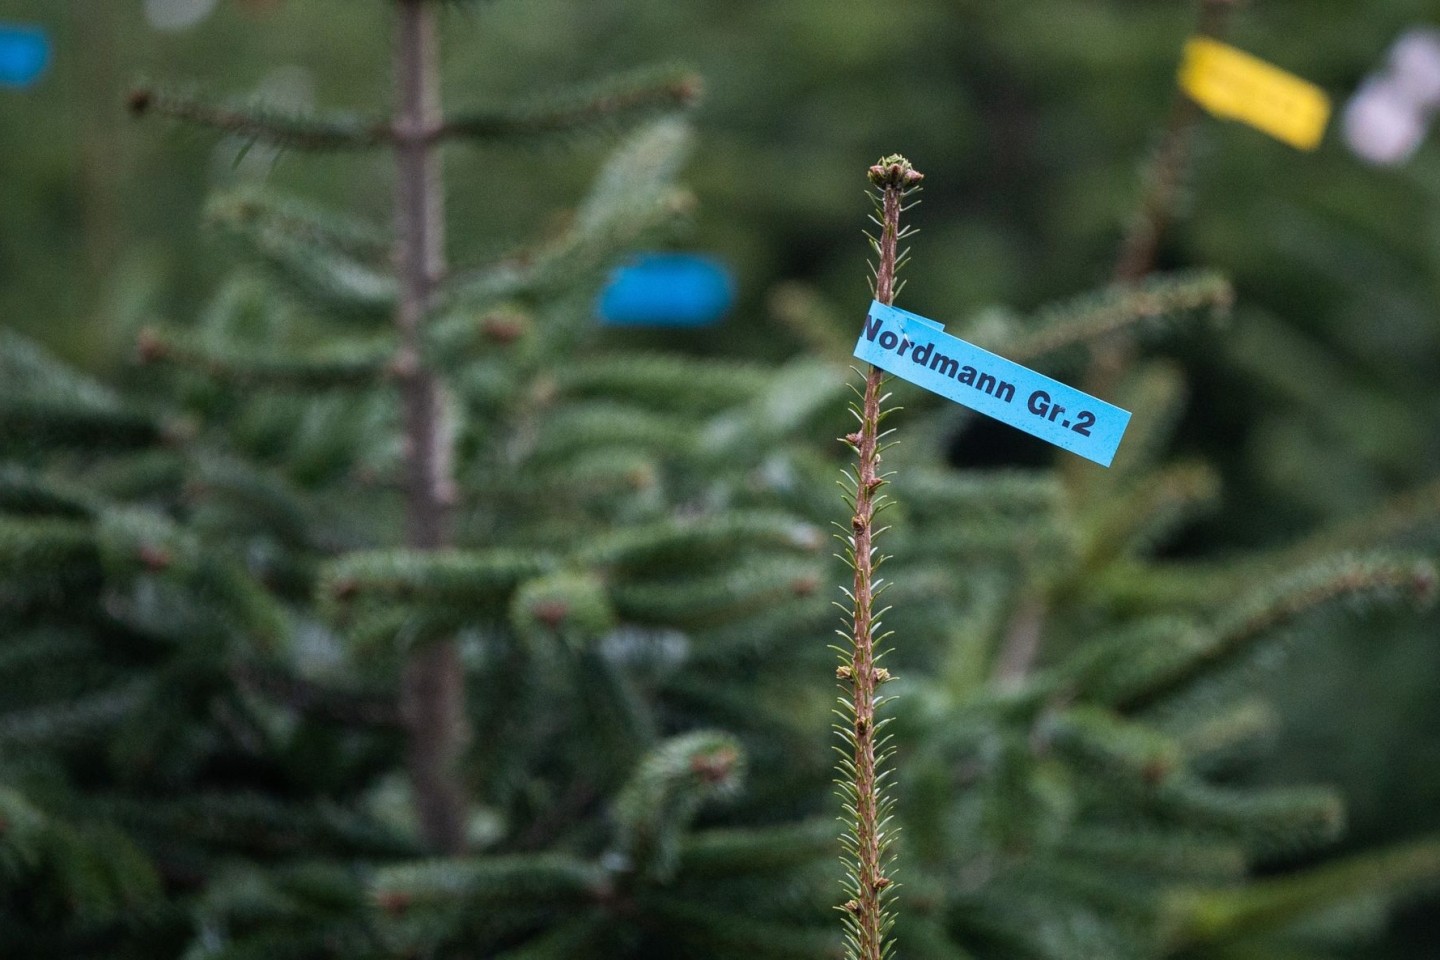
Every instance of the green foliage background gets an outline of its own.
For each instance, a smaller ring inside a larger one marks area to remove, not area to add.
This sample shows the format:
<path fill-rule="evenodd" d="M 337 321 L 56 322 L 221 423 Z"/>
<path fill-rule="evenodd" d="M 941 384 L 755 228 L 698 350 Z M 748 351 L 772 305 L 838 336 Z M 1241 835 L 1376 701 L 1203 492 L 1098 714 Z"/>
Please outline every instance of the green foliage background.
<path fill-rule="evenodd" d="M 685 177 L 701 203 L 685 245 L 721 253 L 738 269 L 743 303 L 721 331 L 613 339 L 775 360 L 803 349 L 771 319 L 797 296 L 846 325 L 866 300 L 859 231 L 864 206 L 856 173 L 881 152 L 901 149 L 930 175 L 906 306 L 953 324 L 1003 304 L 1018 312 L 1103 282 L 1138 185 L 1138 169 L 1167 110 L 1177 49 L 1194 21 L 1188 2 L 735 1 L 726 4 L 501 0 L 478 10 L 455 10 L 446 39 L 448 98 L 452 104 L 504 102 L 653 60 L 683 59 L 705 75 L 709 94 L 694 120 L 701 146 Z M 1332 134 L 1316 155 L 1300 155 L 1242 127 L 1206 124 L 1185 218 L 1164 250 L 1164 265 L 1214 267 L 1234 280 L 1239 305 L 1228 329 L 1187 334 L 1158 348 L 1179 358 L 1194 379 L 1180 445 L 1220 465 L 1224 508 L 1194 522 L 1167 548 L 1179 556 L 1212 558 L 1271 544 L 1361 511 L 1440 474 L 1440 153 L 1432 144 L 1398 171 L 1366 168 Z M 386 9 L 356 0 L 285 0 L 273 6 L 227 2 L 196 30 L 163 36 L 146 27 L 137 2 L 8 0 L 5 19 L 49 25 L 58 44 L 54 71 L 35 90 L 0 94 L 0 323 L 39 336 L 62 354 L 103 372 L 121 369 L 137 321 L 195 315 L 227 271 L 227 253 L 200 224 L 208 192 L 250 178 L 382 219 L 388 214 L 385 158 L 239 155 L 243 145 L 156 124 L 137 129 L 121 113 L 122 90 L 134 79 L 203 80 L 210 92 L 243 97 L 291 83 L 275 68 L 303 66 L 320 106 L 371 106 L 386 99 Z M 1285 723 L 1253 781 L 1339 783 L 1352 807 L 1348 843 L 1360 846 L 1440 828 L 1440 663 L 1435 622 L 1400 618 L 1347 627 L 1289 660 L 1273 680 Z M 1258 0 L 1237 16 L 1234 42 L 1321 84 L 1342 101 L 1403 28 L 1436 15 L 1431 4 L 1393 0 L 1359 6 L 1330 0 Z M 450 213 L 456 256 L 471 259 L 553 224 L 587 183 L 604 147 L 558 152 L 542 148 L 468 156 L 452 164 Z M 1048 462 L 1049 453 L 1021 437 L 980 429 L 952 439 L 958 463 Z M 1397 938 L 1393 956 L 1411 956 L 1439 938 L 1419 909 Z"/>

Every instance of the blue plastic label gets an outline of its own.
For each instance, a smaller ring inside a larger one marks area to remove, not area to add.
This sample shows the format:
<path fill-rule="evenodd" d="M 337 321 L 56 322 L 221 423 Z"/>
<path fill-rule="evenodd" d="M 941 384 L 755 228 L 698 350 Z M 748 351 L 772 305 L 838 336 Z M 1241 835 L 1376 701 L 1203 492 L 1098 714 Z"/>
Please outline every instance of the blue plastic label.
<path fill-rule="evenodd" d="M 1131 413 L 946 333 L 939 323 L 894 307 L 872 301 L 854 356 L 901 378 L 1099 464 L 1109 467 L 1130 419 Z"/>
<path fill-rule="evenodd" d="M 0 87 L 24 88 L 33 85 L 44 72 L 50 61 L 51 49 L 48 34 L 40 27 L 0 23 Z"/>
<path fill-rule="evenodd" d="M 615 271 L 600 298 L 597 310 L 601 321 L 606 326 L 694 328 L 710 326 L 721 320 L 733 305 L 735 291 L 730 272 L 724 264 L 710 257 L 681 253 L 651 253 L 639 257 Z"/>

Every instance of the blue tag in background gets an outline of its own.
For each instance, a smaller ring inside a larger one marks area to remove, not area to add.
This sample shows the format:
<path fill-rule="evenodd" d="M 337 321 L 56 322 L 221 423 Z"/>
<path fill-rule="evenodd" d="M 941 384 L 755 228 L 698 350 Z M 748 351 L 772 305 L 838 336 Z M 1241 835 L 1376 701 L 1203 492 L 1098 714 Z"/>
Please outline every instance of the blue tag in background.
<path fill-rule="evenodd" d="M 51 58 L 51 44 L 45 29 L 35 26 L 0 23 L 0 87 L 25 88 L 34 84 L 46 70 Z"/>
<path fill-rule="evenodd" d="M 1110 465 L 1131 416 L 1129 412 L 948 334 L 938 322 L 873 301 L 853 355 L 896 376 L 1106 467 Z"/>
<path fill-rule="evenodd" d="M 600 296 L 597 311 L 602 325 L 617 327 L 703 328 L 715 324 L 729 312 L 735 300 L 735 285 L 728 268 L 718 260 L 700 255 L 681 253 L 652 253 L 640 256 L 616 270 Z"/>

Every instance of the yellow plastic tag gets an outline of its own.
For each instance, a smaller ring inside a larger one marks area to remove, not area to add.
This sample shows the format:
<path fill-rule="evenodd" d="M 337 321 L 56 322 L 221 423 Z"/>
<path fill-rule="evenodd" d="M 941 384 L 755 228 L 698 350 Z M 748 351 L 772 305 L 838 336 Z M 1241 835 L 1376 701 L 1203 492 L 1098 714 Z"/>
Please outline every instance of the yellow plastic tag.
<path fill-rule="evenodd" d="M 1318 146 L 1329 118 L 1331 108 L 1329 99 L 1320 88 L 1242 51 L 1209 38 L 1197 37 L 1187 42 L 1179 75 L 1180 86 L 1192 99 L 1216 116 L 1241 121 L 1299 149 L 1310 150 Z"/>

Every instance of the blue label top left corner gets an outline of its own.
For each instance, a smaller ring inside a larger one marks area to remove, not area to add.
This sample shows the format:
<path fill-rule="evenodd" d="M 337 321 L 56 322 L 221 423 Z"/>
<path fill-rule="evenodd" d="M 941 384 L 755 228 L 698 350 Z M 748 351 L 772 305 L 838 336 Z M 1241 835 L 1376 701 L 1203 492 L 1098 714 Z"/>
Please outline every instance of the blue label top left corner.
<path fill-rule="evenodd" d="M 7 23 L 0 23 L 0 87 L 25 88 L 33 85 L 42 77 L 49 65 L 52 57 L 52 46 L 48 32 L 40 26 Z"/>

